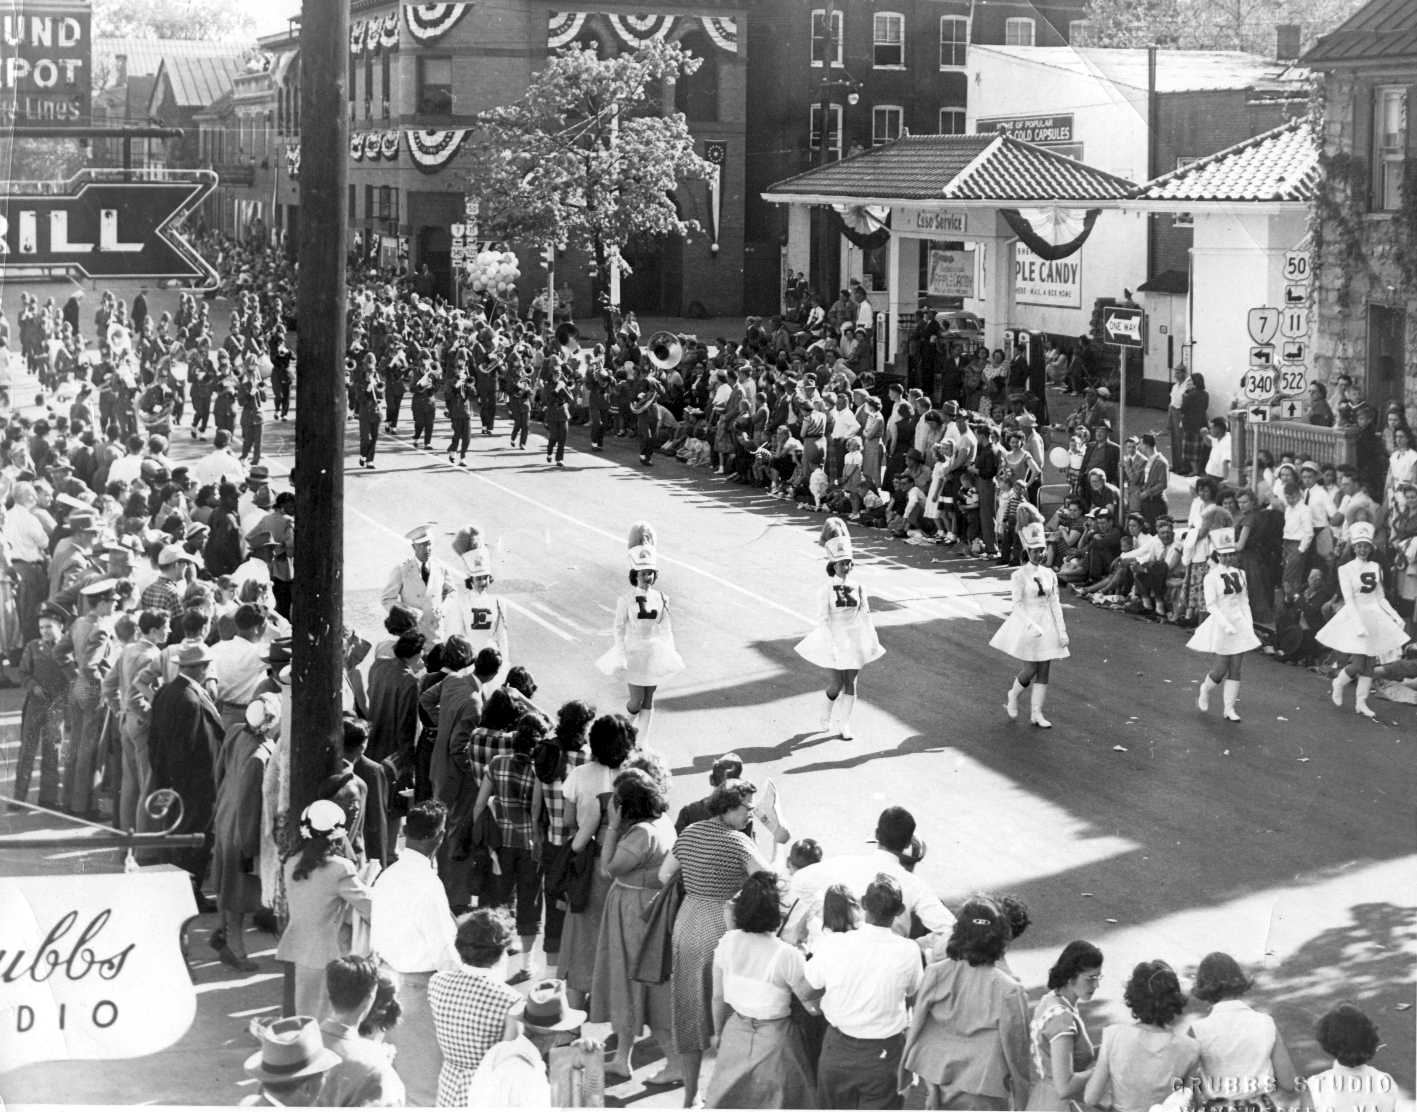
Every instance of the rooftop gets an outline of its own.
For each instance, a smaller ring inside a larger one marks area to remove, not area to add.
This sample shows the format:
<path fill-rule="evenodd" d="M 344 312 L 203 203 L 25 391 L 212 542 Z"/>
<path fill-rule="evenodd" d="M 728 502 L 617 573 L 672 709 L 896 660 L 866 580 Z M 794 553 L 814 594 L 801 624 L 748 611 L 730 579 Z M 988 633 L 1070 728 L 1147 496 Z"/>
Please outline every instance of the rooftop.
<path fill-rule="evenodd" d="M 1319 149 L 1307 120 L 1299 118 L 1159 177 L 1144 186 L 1135 199 L 1150 201 L 1287 202 L 1308 203 L 1315 195 L 1319 176 Z"/>
<path fill-rule="evenodd" d="M 205 57 L 230 51 L 241 52 L 245 44 L 233 44 L 201 40 L 114 37 L 96 37 L 93 41 L 94 66 L 97 72 L 102 73 L 105 66 L 112 72 L 114 59 L 121 56 L 126 58 L 128 76 L 155 76 L 165 58 L 188 57 Z"/>
<path fill-rule="evenodd" d="M 1371 0 L 1335 30 L 1321 37 L 1317 43 L 1302 59 L 1304 64 L 1321 69 L 1389 59 L 1405 59 L 1417 63 L 1417 5 L 1410 0 Z"/>
<path fill-rule="evenodd" d="M 207 44 L 218 49 L 203 55 L 165 57 L 159 75 L 167 75 L 175 104 L 183 108 L 205 108 L 230 89 L 236 77 L 246 72 L 244 57 L 250 52 L 240 45 L 219 49 L 219 44 Z"/>
<path fill-rule="evenodd" d="M 764 194 L 771 200 L 799 197 L 867 198 L 880 201 L 980 201 L 1006 204 L 1088 202 L 1123 199 L 1136 189 L 1132 183 L 1057 153 L 1005 135 L 905 136 L 892 142 L 775 183 Z"/>
<path fill-rule="evenodd" d="M 1161 49 L 1157 51 L 1157 91 L 1164 94 L 1194 91 L 1244 89 L 1276 82 L 1291 82 L 1298 85 L 1307 79 L 1307 71 L 1288 63 L 1245 52 Z M 973 54 L 993 55 L 1080 75 L 1103 79 L 1114 85 L 1145 91 L 1148 85 L 1148 51 L 1143 48 L 1009 47 L 971 44 Z"/>

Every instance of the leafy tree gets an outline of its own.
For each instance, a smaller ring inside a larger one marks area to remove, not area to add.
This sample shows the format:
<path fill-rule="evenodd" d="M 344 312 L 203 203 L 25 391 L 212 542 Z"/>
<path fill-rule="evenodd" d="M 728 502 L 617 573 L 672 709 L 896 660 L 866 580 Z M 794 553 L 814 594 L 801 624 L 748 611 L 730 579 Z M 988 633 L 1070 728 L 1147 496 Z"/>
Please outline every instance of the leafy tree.
<path fill-rule="evenodd" d="M 606 275 L 609 251 L 637 239 L 697 232 L 698 223 L 680 218 L 671 193 L 680 182 L 708 178 L 713 166 L 697 155 L 683 115 L 662 113 L 663 87 L 701 64 L 675 44 L 653 42 L 638 50 L 602 60 L 592 50 L 574 46 L 554 54 L 518 101 L 483 113 L 469 145 L 472 157 L 467 189 L 481 201 L 480 223 L 490 237 L 513 241 L 567 245 L 587 252 L 597 278 Z"/>
<path fill-rule="evenodd" d="M 96 36 L 227 41 L 252 38 L 255 30 L 255 17 L 248 7 L 219 0 L 95 0 L 93 8 L 93 31 Z"/>
<path fill-rule="evenodd" d="M 1275 47 L 1275 28 L 1281 24 L 1296 24 L 1301 28 L 1302 50 L 1312 46 L 1319 36 L 1333 29 L 1361 5 L 1364 0 L 1089 0 L 1086 46 L 1140 47 L 1153 43 L 1164 48 L 1241 50 L 1270 55 Z"/>
<path fill-rule="evenodd" d="M 85 165 L 85 157 L 76 140 L 59 138 L 32 138 L 13 139 L 0 135 L 0 177 L 11 182 L 66 181 Z"/>

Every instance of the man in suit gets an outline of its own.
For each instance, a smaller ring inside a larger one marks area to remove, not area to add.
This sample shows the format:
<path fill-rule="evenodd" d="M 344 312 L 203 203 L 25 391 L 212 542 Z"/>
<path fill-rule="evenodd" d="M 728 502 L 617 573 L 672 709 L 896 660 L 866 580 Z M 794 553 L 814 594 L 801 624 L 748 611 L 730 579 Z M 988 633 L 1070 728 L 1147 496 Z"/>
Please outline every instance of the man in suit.
<path fill-rule="evenodd" d="M 1110 420 L 1100 419 L 1092 424 L 1090 437 L 1082 462 L 1082 471 L 1084 475 L 1091 469 L 1096 468 L 1103 470 L 1109 483 L 1118 484 L 1121 454 L 1120 446 L 1111 437 Z"/>
<path fill-rule="evenodd" d="M 101 770 L 105 721 L 101 701 L 101 685 L 115 657 L 114 617 L 117 583 L 112 579 L 97 579 L 78 589 L 84 604 L 84 612 L 71 627 L 69 640 L 75 671 L 69 694 L 69 722 L 72 746 L 65 764 L 64 781 L 65 810 L 72 814 L 89 818 L 97 817 L 92 794 L 96 772 Z"/>
<path fill-rule="evenodd" d="M 210 861 L 215 800 L 215 759 L 225 735 L 220 714 L 207 687 L 207 674 L 213 657 L 203 643 L 185 645 L 176 656 L 178 675 L 159 689 L 153 699 L 149 731 L 151 790 L 170 788 L 181 798 L 181 818 L 173 833 L 199 833 L 206 837 L 203 846 L 178 850 L 172 854 L 172 862 L 190 873 L 199 908 L 207 911 L 213 905 L 201 895 L 201 887 Z"/>
<path fill-rule="evenodd" d="M 398 603 L 419 611 L 419 630 L 430 643 L 444 640 L 446 636 L 446 609 L 457 590 L 447 571 L 440 562 L 432 559 L 432 524 L 423 524 L 405 534 L 413 552 L 394 568 L 381 596 L 381 600 L 386 612 Z"/>

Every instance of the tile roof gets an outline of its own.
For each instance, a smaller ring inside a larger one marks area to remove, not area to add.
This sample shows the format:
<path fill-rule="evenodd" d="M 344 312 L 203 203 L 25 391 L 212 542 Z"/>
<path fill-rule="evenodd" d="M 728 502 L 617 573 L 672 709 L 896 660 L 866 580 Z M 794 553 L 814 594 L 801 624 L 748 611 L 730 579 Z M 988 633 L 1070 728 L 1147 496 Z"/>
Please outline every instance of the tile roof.
<path fill-rule="evenodd" d="M 1333 31 L 1321 37 L 1317 43 L 1301 60 L 1303 64 L 1318 68 L 1331 68 L 1374 60 L 1403 58 L 1417 62 L 1417 6 L 1410 0 L 1371 0 Z"/>
<path fill-rule="evenodd" d="M 1056 153 L 1005 135 L 909 136 L 776 183 L 765 194 L 813 196 L 864 197 L 886 200 L 969 200 L 1020 203 L 1113 200 L 1123 198 L 1136 189 L 1132 183 Z"/>
<path fill-rule="evenodd" d="M 1309 74 L 1290 63 L 1240 51 L 1160 49 L 1157 53 L 1157 92 L 1164 94 L 1192 91 L 1245 89 L 1274 82 L 1301 85 Z M 1148 50 L 1140 48 L 1009 47 L 972 44 L 972 53 L 1008 59 L 1106 81 L 1114 85 L 1146 90 L 1148 82 Z"/>
<path fill-rule="evenodd" d="M 1299 118 L 1156 178 L 1145 185 L 1137 195 L 1138 200 L 1170 200 L 1232 202 L 1256 202 L 1279 201 L 1307 202 L 1315 196 L 1319 176 L 1319 149 L 1307 119 Z"/>
<path fill-rule="evenodd" d="M 225 51 L 196 56 L 175 56 L 164 59 L 158 76 L 166 73 L 174 102 L 179 108 L 202 108 L 208 106 L 225 92 L 231 89 L 234 79 L 245 70 L 243 55 L 247 53 L 246 48 L 238 46 L 229 48 Z"/>

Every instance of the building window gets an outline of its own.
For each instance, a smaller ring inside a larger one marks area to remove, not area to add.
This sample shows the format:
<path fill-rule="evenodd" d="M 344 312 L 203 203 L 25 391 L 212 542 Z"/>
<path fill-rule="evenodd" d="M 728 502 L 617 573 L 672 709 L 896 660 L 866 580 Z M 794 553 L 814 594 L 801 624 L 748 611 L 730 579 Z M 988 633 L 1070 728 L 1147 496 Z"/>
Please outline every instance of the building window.
<path fill-rule="evenodd" d="M 904 44 L 904 16 L 893 12 L 877 12 L 873 18 L 873 68 L 905 68 Z"/>
<path fill-rule="evenodd" d="M 827 149 L 840 159 L 842 152 L 842 135 L 841 131 L 842 109 L 837 103 L 828 106 L 828 122 Z M 811 106 L 809 147 L 813 150 L 821 150 L 821 128 L 822 120 L 820 103 Z"/>
<path fill-rule="evenodd" d="M 452 82 L 452 61 L 450 56 L 420 56 L 418 60 L 418 111 L 420 115 L 451 115 L 453 111 Z"/>
<path fill-rule="evenodd" d="M 940 20 L 939 47 L 939 69 L 948 69 L 964 67 L 966 63 L 969 24 L 967 19 L 957 16 L 943 16 Z"/>
<path fill-rule="evenodd" d="M 684 113 L 688 121 L 716 121 L 718 117 L 719 81 L 716 51 L 705 35 L 693 31 L 680 40 L 680 45 L 688 53 L 701 61 L 698 68 L 693 74 L 679 74 L 673 85 L 674 110 Z"/>
<path fill-rule="evenodd" d="M 1405 86 L 1380 86 L 1374 90 L 1373 159 L 1374 206 L 1380 211 L 1395 211 L 1402 203 L 1401 188 L 1406 153 L 1407 115 L 1407 91 Z"/>
<path fill-rule="evenodd" d="M 357 220 L 357 188 L 355 184 L 348 184 L 347 189 L 348 196 L 347 200 L 348 204 L 348 212 L 347 217 L 350 222 Z"/>
<path fill-rule="evenodd" d="M 390 213 L 390 197 L 393 192 L 392 187 L 388 186 L 380 186 L 378 193 L 378 207 L 377 212 L 378 218 L 382 221 L 388 221 Z"/>
<path fill-rule="evenodd" d="M 1005 23 L 1005 45 L 1015 47 L 1019 46 L 1030 47 L 1035 46 L 1035 35 L 1036 27 L 1035 22 L 1032 18 L 1018 17 L 1007 19 Z"/>
<path fill-rule="evenodd" d="M 1087 20 L 1071 20 L 1068 25 L 1068 41 L 1070 45 L 1077 46 L 1086 45 L 1087 36 L 1089 24 Z"/>
<path fill-rule="evenodd" d="M 380 106 L 381 116 L 386 119 L 390 114 L 391 59 L 389 51 L 385 50 L 381 52 Z"/>
<path fill-rule="evenodd" d="M 834 9 L 832 13 L 830 37 L 826 28 L 826 9 L 814 9 L 811 14 L 811 66 L 821 66 L 829 51 L 828 36 L 831 40 L 830 45 L 831 63 L 834 67 L 844 65 L 844 46 L 843 11 Z"/>
<path fill-rule="evenodd" d="M 966 109 L 962 107 L 944 107 L 939 110 L 938 123 L 938 135 L 965 135 Z"/>
<path fill-rule="evenodd" d="M 376 213 L 376 199 L 375 186 L 366 183 L 364 191 L 364 216 L 366 224 L 372 223 Z"/>
<path fill-rule="evenodd" d="M 901 138 L 903 122 L 903 111 L 900 106 L 880 105 L 873 108 L 872 119 L 872 145 L 877 146 Z"/>

